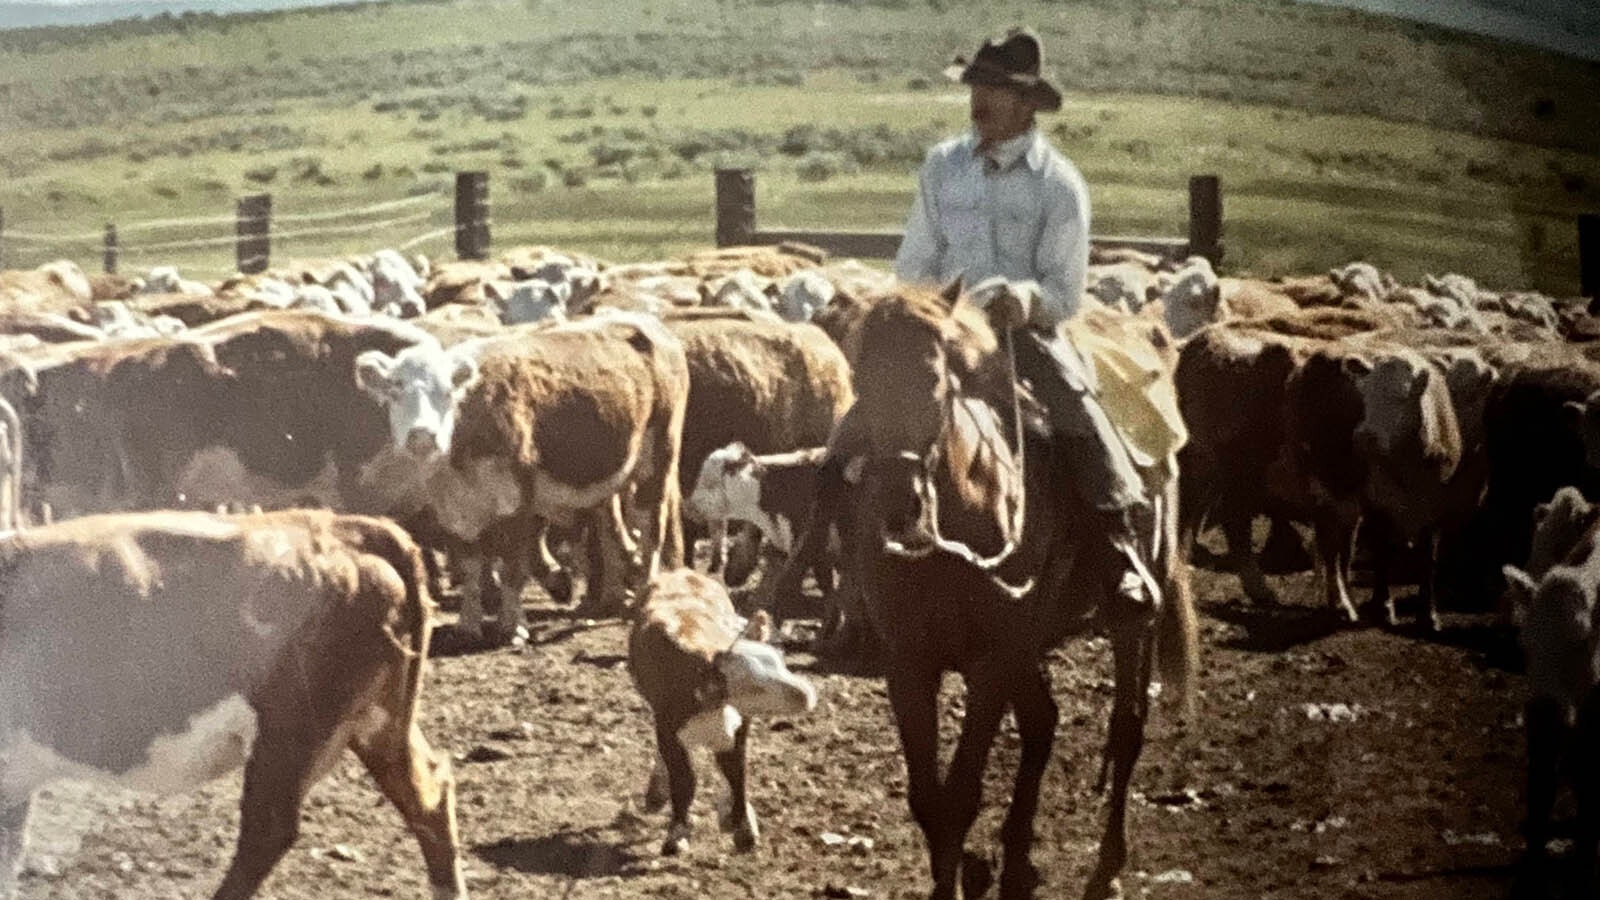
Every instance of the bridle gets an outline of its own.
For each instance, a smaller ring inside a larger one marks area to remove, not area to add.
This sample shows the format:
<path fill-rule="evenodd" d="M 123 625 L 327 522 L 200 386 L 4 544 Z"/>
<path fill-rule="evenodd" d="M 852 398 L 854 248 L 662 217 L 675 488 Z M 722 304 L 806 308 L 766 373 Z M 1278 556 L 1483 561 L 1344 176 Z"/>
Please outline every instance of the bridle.
<path fill-rule="evenodd" d="M 1012 332 L 1006 328 L 1001 336 L 1006 356 L 1011 400 L 1015 454 L 1009 453 L 1002 440 L 983 439 L 999 464 L 1015 474 L 1021 492 L 1011 514 L 1003 546 L 995 555 L 983 556 L 965 542 L 946 538 L 940 533 L 935 472 L 940 460 L 940 445 L 952 427 L 957 410 L 966 398 L 956 377 L 946 365 L 943 375 L 946 388 L 940 435 L 926 454 L 919 455 L 911 451 L 901 453 L 900 458 L 921 464 L 921 480 L 914 488 L 922 505 L 921 520 L 928 523 L 928 544 L 911 547 L 881 534 L 883 551 L 893 556 L 910 559 L 922 559 L 939 550 L 957 557 L 982 572 L 1000 592 L 1014 600 L 1020 600 L 1033 589 L 1036 580 L 1030 577 L 1020 585 L 1009 584 L 995 571 L 1020 548 L 1026 512 L 1026 435 L 1023 428 L 1020 393 L 1016 377 L 1016 364 Z"/>

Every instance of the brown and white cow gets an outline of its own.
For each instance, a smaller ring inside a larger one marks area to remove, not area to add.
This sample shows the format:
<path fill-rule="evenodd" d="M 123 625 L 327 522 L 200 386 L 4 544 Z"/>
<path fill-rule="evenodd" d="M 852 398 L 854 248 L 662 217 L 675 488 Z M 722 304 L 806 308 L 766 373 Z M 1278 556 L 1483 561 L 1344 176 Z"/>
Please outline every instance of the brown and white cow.
<path fill-rule="evenodd" d="M 1432 574 L 1437 553 L 1437 532 L 1446 509 L 1450 484 L 1463 458 L 1460 429 L 1443 374 L 1414 351 L 1393 344 L 1348 342 L 1319 349 L 1306 360 L 1288 381 L 1287 442 L 1310 489 L 1328 602 L 1354 621 L 1358 617 L 1348 591 L 1348 575 L 1356 530 L 1364 514 L 1370 514 L 1405 542 L 1425 537 L 1429 542 L 1429 574 L 1423 586 L 1433 627 L 1438 627 L 1433 603 Z M 1394 622 L 1394 611 L 1381 594 L 1389 621 Z"/>
<path fill-rule="evenodd" d="M 428 515 L 446 537 L 490 554 L 522 559 L 534 549 L 542 522 L 566 524 L 596 508 L 605 513 L 606 585 L 598 602 L 602 611 L 614 611 L 623 605 L 628 582 L 640 587 L 661 564 L 677 566 L 682 556 L 678 470 L 689 379 L 681 343 L 650 317 L 616 313 L 558 326 L 537 326 L 447 348 L 429 343 L 393 355 L 377 351 L 363 354 L 356 363 L 356 381 L 387 408 L 393 450 L 380 480 L 390 491 L 391 507 Z M 480 632 L 481 600 L 470 589 L 463 599 L 461 630 L 470 637 Z M 521 611 L 515 602 L 501 606 L 502 633 L 513 634 Z"/>
<path fill-rule="evenodd" d="M 138 339 L 111 344 L 75 343 L 9 355 L 0 386 L 26 423 L 28 489 L 34 500 L 49 503 L 59 516 L 142 508 L 215 508 L 218 504 L 259 505 L 268 508 L 310 504 L 357 512 L 388 512 L 381 497 L 368 490 L 367 467 L 389 447 L 384 408 L 357 387 L 352 375 L 356 356 L 370 350 L 392 353 L 432 338 L 405 323 L 376 319 L 361 321 L 301 311 L 274 311 L 234 317 L 172 338 Z"/>
<path fill-rule="evenodd" d="M 682 341 L 689 368 L 690 390 L 683 439 L 680 474 L 682 494 L 689 495 L 708 455 L 736 441 L 758 454 L 786 452 L 826 444 L 834 425 L 855 400 L 849 366 L 839 348 L 821 329 L 809 324 L 787 323 L 769 317 L 733 317 L 669 319 L 666 326 Z"/>
<path fill-rule="evenodd" d="M 694 570 L 678 569 L 661 573 L 652 580 L 629 637 L 629 668 L 635 685 L 652 709 L 658 750 L 657 761 L 646 788 L 646 807 L 653 810 L 671 801 L 672 819 L 662 853 L 672 855 L 687 849 L 690 832 L 689 810 L 697 788 L 690 753 L 696 746 L 711 749 L 730 790 L 729 806 L 721 825 L 733 833 L 737 850 L 752 851 L 759 840 L 759 826 L 747 795 L 747 751 L 750 717 L 810 712 L 818 700 L 813 685 L 788 671 L 780 651 L 766 643 L 770 636 L 770 621 L 762 611 L 747 622 L 738 616 L 722 584 Z"/>
<path fill-rule="evenodd" d="M 297 837 L 300 806 L 311 786 L 350 748 L 360 758 L 421 845 L 434 898 L 464 898 L 450 760 L 430 747 L 417 725 L 418 699 L 430 638 L 432 608 L 417 547 L 398 527 L 384 520 L 305 510 L 242 517 L 170 512 L 92 516 L 0 538 L 0 770 L 0 897 L 9 897 L 22 852 L 32 793 L 55 779 L 84 779 L 161 793 L 185 790 L 242 766 L 245 770 L 240 831 L 235 856 L 214 897 L 235 900 L 252 896 Z"/>

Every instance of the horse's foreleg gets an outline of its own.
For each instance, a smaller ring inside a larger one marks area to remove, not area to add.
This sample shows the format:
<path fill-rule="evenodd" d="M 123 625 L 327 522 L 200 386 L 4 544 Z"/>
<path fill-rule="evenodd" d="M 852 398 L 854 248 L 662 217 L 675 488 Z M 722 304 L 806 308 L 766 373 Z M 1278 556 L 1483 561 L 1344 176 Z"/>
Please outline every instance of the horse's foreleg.
<path fill-rule="evenodd" d="M 954 897 L 966 835 L 977 817 L 982 797 L 982 781 L 994 739 L 1014 688 L 1016 668 L 1008 657 L 1002 664 L 991 662 L 977 666 L 966 677 L 966 708 L 960 735 L 944 784 L 944 830 L 932 848 L 935 887 L 933 898 Z M 1018 652 L 1021 648 L 1006 648 L 998 652 L 1006 656 Z"/>
<path fill-rule="evenodd" d="M 1113 624 L 1112 639 L 1115 673 L 1115 696 L 1106 749 L 1111 785 L 1107 826 L 1103 835 L 1096 869 L 1084 893 L 1085 900 L 1101 900 L 1119 895 L 1118 877 L 1127 860 L 1127 798 L 1133 771 L 1142 750 L 1149 705 L 1148 696 L 1153 653 L 1154 631 L 1151 622 L 1126 610 L 1123 621 Z"/>
<path fill-rule="evenodd" d="M 1017 680 L 1013 702 L 1021 743 L 1021 752 L 1011 804 L 1002 829 L 1004 856 L 1000 893 L 1002 898 L 1030 897 L 1037 878 L 1030 856 L 1034 835 L 1034 822 L 1042 779 L 1050 757 L 1059 716 L 1058 708 L 1051 695 L 1048 674 L 1041 665 Z"/>
<path fill-rule="evenodd" d="M 936 878 L 938 865 L 935 851 L 940 841 L 943 817 L 938 772 L 938 735 L 937 696 L 939 685 L 939 672 L 920 665 L 911 665 L 891 658 L 887 671 L 887 688 L 906 763 L 908 803 L 913 816 L 923 834 L 933 860 Z M 934 897 L 954 898 L 954 883 L 948 885 L 949 893 L 940 895 L 936 886 Z"/>

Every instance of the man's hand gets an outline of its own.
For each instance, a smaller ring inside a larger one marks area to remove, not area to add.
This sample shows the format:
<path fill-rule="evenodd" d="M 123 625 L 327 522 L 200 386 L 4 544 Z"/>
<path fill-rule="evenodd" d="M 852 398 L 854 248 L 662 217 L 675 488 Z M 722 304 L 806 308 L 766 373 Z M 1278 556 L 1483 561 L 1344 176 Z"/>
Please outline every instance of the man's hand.
<path fill-rule="evenodd" d="M 974 287 L 969 294 L 970 301 L 985 310 L 993 326 L 1000 330 L 1011 330 L 1028 324 L 1033 310 L 1040 301 L 1040 289 L 1034 281 L 1011 282 L 1001 277 L 995 277 L 986 280 Z"/>

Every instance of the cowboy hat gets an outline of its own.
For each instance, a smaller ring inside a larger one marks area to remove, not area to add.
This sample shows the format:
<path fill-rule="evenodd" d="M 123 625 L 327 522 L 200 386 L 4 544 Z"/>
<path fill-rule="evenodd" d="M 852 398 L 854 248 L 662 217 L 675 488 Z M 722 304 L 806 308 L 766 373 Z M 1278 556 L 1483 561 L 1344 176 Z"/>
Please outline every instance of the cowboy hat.
<path fill-rule="evenodd" d="M 947 78 L 960 83 L 997 85 L 1019 89 L 1041 112 L 1059 110 L 1063 101 L 1060 91 L 1041 75 L 1042 48 L 1038 37 L 1028 28 L 1013 28 L 1002 37 L 987 39 L 970 60 L 959 55 L 945 71 Z"/>

